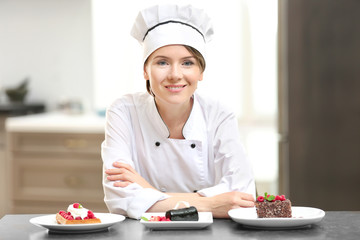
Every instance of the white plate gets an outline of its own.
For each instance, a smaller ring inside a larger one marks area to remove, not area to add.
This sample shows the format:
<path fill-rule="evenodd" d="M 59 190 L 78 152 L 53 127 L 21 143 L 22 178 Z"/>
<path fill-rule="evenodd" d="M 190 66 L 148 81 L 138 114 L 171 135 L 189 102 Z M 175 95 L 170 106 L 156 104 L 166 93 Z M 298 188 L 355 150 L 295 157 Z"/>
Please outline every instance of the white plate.
<path fill-rule="evenodd" d="M 102 231 L 106 229 L 116 223 L 125 220 L 125 217 L 121 215 L 106 213 L 94 213 L 96 217 L 98 217 L 101 221 L 101 223 L 87 224 L 68 224 L 66 225 L 58 224 L 56 220 L 56 214 L 41 216 L 30 219 L 30 223 L 34 224 L 34 225 L 46 228 L 53 232 L 77 232 L 75 233 L 89 232 Z"/>
<path fill-rule="evenodd" d="M 142 219 L 139 221 L 148 228 L 155 229 L 199 229 L 204 228 L 212 224 L 213 222 L 213 217 L 211 212 L 199 212 L 199 220 L 197 221 L 156 221 L 158 222 L 152 221 L 146 221 Z M 152 216 L 165 216 L 165 215 L 164 211 L 163 213 L 144 213 L 143 216 L 144 217 L 148 219 Z"/>
<path fill-rule="evenodd" d="M 256 208 L 241 208 L 233 209 L 228 212 L 229 216 L 236 222 L 240 223 L 248 227 L 259 228 L 299 228 L 307 226 L 321 221 L 325 215 L 324 211 L 320 209 L 308 207 L 292 207 L 292 218 L 257 218 Z"/>

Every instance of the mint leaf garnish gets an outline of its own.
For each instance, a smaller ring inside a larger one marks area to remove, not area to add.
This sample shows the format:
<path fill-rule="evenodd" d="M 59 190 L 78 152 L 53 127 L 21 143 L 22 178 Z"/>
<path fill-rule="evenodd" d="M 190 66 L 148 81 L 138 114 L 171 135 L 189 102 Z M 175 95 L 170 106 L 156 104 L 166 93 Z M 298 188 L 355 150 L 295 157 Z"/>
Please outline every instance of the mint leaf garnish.
<path fill-rule="evenodd" d="M 275 197 L 274 195 L 270 195 L 267 199 L 268 201 L 272 201 L 276 198 Z"/>
<path fill-rule="evenodd" d="M 275 196 L 273 195 L 269 195 L 269 197 L 267 192 L 265 192 L 264 197 L 264 199 L 270 202 L 274 200 L 275 198 Z"/>
<path fill-rule="evenodd" d="M 141 219 L 145 221 L 149 221 L 146 217 L 142 216 Z"/>
<path fill-rule="evenodd" d="M 264 199 L 267 200 L 267 197 L 268 195 L 266 191 L 264 194 Z"/>

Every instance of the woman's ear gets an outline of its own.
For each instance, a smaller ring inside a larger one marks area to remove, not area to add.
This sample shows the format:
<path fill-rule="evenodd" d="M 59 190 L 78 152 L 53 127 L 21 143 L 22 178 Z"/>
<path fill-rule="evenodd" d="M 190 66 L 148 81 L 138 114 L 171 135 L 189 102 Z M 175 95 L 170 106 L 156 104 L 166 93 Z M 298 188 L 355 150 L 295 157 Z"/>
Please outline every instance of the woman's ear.
<path fill-rule="evenodd" d="M 149 80 L 149 76 L 146 70 L 146 66 L 144 66 L 143 73 L 144 78 L 145 80 Z"/>
<path fill-rule="evenodd" d="M 202 81 L 203 79 L 203 73 L 204 75 L 203 71 L 200 76 L 199 81 Z"/>

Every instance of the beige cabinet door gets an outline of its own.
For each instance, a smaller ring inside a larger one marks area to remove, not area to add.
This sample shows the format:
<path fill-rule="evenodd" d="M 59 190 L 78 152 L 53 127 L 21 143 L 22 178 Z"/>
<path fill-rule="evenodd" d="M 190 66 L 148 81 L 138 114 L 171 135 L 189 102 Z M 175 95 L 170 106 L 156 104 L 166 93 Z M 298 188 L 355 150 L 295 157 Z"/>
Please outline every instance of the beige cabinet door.
<path fill-rule="evenodd" d="M 11 198 L 14 213 L 54 213 L 67 207 L 71 203 L 78 202 L 82 204 L 86 207 L 98 212 L 108 212 L 103 200 L 104 196 L 102 185 L 102 162 L 100 152 L 100 146 L 104 136 L 103 134 L 79 134 L 45 133 L 27 133 L 9 133 L 8 137 L 9 143 L 9 163 L 11 175 Z"/>

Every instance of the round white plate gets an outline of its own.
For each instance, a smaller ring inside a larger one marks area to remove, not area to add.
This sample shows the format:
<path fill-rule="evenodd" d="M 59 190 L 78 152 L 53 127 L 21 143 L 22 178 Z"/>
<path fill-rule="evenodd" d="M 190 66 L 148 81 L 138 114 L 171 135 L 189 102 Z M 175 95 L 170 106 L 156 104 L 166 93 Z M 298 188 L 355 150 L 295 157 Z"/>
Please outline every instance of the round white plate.
<path fill-rule="evenodd" d="M 116 223 L 125 220 L 125 217 L 121 215 L 106 213 L 94 213 L 96 217 L 100 219 L 102 223 L 86 224 L 68 224 L 66 225 L 58 224 L 56 220 L 56 214 L 41 216 L 30 219 L 30 223 L 34 224 L 34 225 L 46 228 L 54 232 L 89 232 L 102 231 L 106 229 Z"/>
<path fill-rule="evenodd" d="M 320 209 L 308 207 L 292 207 L 292 218 L 257 218 L 256 208 L 241 208 L 233 209 L 228 212 L 229 216 L 236 222 L 240 223 L 248 227 L 259 228 L 299 228 L 307 226 L 321 221 L 325 215 L 324 211 Z"/>
<path fill-rule="evenodd" d="M 204 228 L 212 224 L 213 222 L 213 217 L 211 212 L 199 212 L 199 220 L 197 221 L 156 221 L 158 222 L 152 221 L 146 221 L 142 219 L 139 221 L 148 228 L 155 229 L 199 229 Z M 164 211 L 163 213 L 145 213 L 144 212 L 143 217 L 150 219 L 152 215 L 153 216 L 165 216 L 165 215 Z"/>

